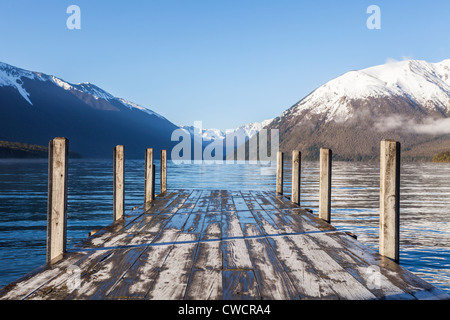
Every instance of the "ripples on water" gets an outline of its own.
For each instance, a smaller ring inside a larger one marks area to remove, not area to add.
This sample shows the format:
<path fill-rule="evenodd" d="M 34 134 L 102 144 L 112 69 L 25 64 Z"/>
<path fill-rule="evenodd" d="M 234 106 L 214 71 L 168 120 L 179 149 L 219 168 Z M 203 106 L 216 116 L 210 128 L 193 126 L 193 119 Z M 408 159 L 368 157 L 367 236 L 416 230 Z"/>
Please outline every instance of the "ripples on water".
<path fill-rule="evenodd" d="M 401 264 L 425 280 L 450 293 L 450 164 L 404 163 L 402 167 L 401 192 Z M 47 190 L 47 160 L 20 161 L 0 160 L 0 288 L 45 263 Z M 378 251 L 379 195 L 379 167 L 377 163 L 358 163 L 334 162 L 333 166 L 332 213 L 332 224 L 339 229 L 355 233 L 360 241 Z M 111 161 L 71 160 L 69 170 L 68 215 L 68 248 L 85 238 L 89 232 L 112 223 L 113 170 Z M 169 162 L 168 179 L 169 188 L 196 188 L 242 190 L 275 190 L 275 171 L 273 167 L 250 165 L 174 165 Z M 144 178 L 144 161 L 128 160 L 126 164 L 126 211 L 143 203 Z M 318 180 L 319 168 L 317 162 L 303 162 L 302 167 L 302 206 L 309 207 L 317 214 L 318 204 Z M 285 164 L 285 193 L 290 194 L 290 162 Z M 158 173 L 155 190 L 159 190 Z"/>

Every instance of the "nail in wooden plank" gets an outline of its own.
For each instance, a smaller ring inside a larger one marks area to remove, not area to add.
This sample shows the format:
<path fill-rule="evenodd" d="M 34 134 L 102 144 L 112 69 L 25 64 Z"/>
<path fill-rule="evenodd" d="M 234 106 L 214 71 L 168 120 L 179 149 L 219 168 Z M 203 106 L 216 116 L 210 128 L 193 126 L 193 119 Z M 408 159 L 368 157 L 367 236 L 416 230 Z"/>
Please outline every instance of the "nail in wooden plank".
<path fill-rule="evenodd" d="M 332 170 L 332 150 L 328 149 L 321 148 L 320 153 L 320 171 L 319 194 L 319 217 L 326 222 L 330 223 L 331 219 L 331 192 Z"/>
<path fill-rule="evenodd" d="M 51 263 L 63 255 L 66 250 L 67 228 L 67 197 L 68 175 L 68 147 L 69 141 L 65 138 L 56 138 L 49 142 L 48 184 L 47 226 L 47 263 Z"/>
<path fill-rule="evenodd" d="M 113 206 L 114 216 L 114 221 L 122 219 L 124 215 L 124 202 L 125 198 L 124 189 L 125 179 L 124 156 L 124 146 L 116 146 L 114 149 L 114 181 L 113 185 L 114 191 L 114 202 Z"/>
<path fill-rule="evenodd" d="M 401 147 L 400 143 L 392 140 L 383 140 L 381 143 L 380 168 L 380 239 L 379 248 L 380 254 L 389 258 L 398 263 L 399 261 L 399 232 L 400 200 L 400 159 Z"/>

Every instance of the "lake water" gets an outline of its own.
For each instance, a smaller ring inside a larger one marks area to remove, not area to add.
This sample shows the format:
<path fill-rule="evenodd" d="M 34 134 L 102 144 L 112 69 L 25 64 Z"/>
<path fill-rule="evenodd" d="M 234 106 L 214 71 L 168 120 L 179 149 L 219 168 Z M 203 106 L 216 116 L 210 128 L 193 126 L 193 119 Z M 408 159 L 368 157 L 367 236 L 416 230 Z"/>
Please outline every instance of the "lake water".
<path fill-rule="evenodd" d="M 401 246 L 400 263 L 421 278 L 450 293 L 450 164 L 416 163 L 403 163 L 402 168 L 401 191 Z M 0 160 L 0 288 L 45 263 L 47 199 L 47 160 Z M 360 163 L 334 162 L 333 167 L 332 212 L 332 224 L 339 229 L 356 233 L 359 241 L 378 251 L 379 195 L 379 163 Z M 70 160 L 69 172 L 68 211 L 68 248 L 87 237 L 88 232 L 109 225 L 112 221 L 113 168 L 111 161 Z M 196 188 L 242 190 L 275 190 L 275 171 L 273 167 L 245 164 L 221 165 L 175 165 L 169 162 L 168 175 L 168 188 Z M 128 160 L 126 164 L 126 211 L 142 204 L 144 185 L 144 161 Z M 317 162 L 303 162 L 302 167 L 302 206 L 312 208 L 317 215 L 318 203 L 318 180 L 319 168 Z M 285 193 L 290 194 L 290 163 L 286 163 Z M 159 191 L 159 180 L 156 184 Z"/>

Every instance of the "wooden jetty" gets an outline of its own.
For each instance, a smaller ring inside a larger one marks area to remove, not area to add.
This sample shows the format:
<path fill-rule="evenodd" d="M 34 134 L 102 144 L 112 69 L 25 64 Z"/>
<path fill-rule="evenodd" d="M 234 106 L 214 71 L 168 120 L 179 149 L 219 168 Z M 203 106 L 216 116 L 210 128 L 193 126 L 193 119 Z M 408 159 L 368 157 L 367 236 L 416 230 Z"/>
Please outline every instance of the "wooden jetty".
<path fill-rule="evenodd" d="M 155 171 L 152 159 L 147 159 L 146 185 L 151 201 L 123 216 L 115 212 L 115 221 L 109 226 L 97 232 L 70 250 L 65 249 L 64 232 L 59 232 L 60 244 L 56 244 L 55 256 L 50 256 L 48 263 L 1 290 L 0 299 L 23 300 L 128 300 L 277 300 L 318 299 L 337 300 L 412 299 L 450 299 L 450 296 L 416 276 L 398 264 L 398 257 L 379 253 L 361 244 L 353 236 L 338 230 L 310 210 L 300 207 L 299 193 L 290 199 L 279 192 L 182 189 L 178 190 L 168 189 L 165 182 L 159 195 L 153 197 Z M 49 199 L 49 224 L 56 224 L 52 229 L 65 226 L 64 218 L 58 221 L 53 215 L 52 202 L 60 212 L 56 217 L 64 216 L 64 191 L 61 201 Z M 329 191 L 323 191 L 326 201 L 326 217 L 329 221 Z M 295 156 L 293 172 L 299 172 L 299 157 Z M 123 179 L 122 166 L 116 163 L 118 179 Z M 121 200 L 123 184 L 117 183 L 117 195 Z M 397 207 L 389 201 L 382 205 L 398 211 Z M 292 179 L 297 193 L 300 179 Z M 327 169 L 323 176 L 328 182 L 331 171 Z M 163 163 L 161 173 L 166 174 L 167 166 Z M 382 180 L 386 185 L 389 177 L 388 173 Z M 59 176 L 64 172 L 64 166 L 57 171 Z M 390 241 L 384 241 L 383 246 L 391 246 Z M 397 166 L 386 165 L 391 171 Z M 123 159 L 123 152 L 115 153 Z M 386 163 L 397 163 L 395 158 Z M 395 185 L 391 191 L 395 193 L 397 189 Z"/>

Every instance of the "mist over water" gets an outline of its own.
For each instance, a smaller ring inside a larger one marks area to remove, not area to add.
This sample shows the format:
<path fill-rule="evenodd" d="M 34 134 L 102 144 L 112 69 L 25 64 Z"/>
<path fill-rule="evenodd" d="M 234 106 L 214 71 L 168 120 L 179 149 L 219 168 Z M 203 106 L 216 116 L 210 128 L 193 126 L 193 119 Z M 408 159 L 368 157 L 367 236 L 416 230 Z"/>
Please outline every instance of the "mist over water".
<path fill-rule="evenodd" d="M 425 280 L 450 293 L 450 164 L 418 163 L 402 163 L 401 196 L 400 264 Z M 45 263 L 47 203 L 47 160 L 0 160 L 0 288 Z M 359 241 L 378 251 L 379 197 L 379 163 L 333 162 L 332 223 L 338 230 L 355 232 Z M 113 161 L 70 160 L 69 166 L 68 217 L 68 249 L 85 238 L 90 231 L 112 224 Z M 243 190 L 275 190 L 275 168 L 266 165 L 234 164 L 174 165 L 169 161 L 168 176 L 168 189 L 188 188 Z M 144 197 L 144 161 L 127 160 L 125 169 L 126 211 L 142 204 Z M 316 215 L 318 210 L 319 172 L 318 162 L 302 162 L 302 175 L 301 205 L 312 209 Z M 290 195 L 291 168 L 290 162 L 285 162 L 285 195 Z M 156 193 L 159 191 L 159 162 L 157 161 Z"/>

